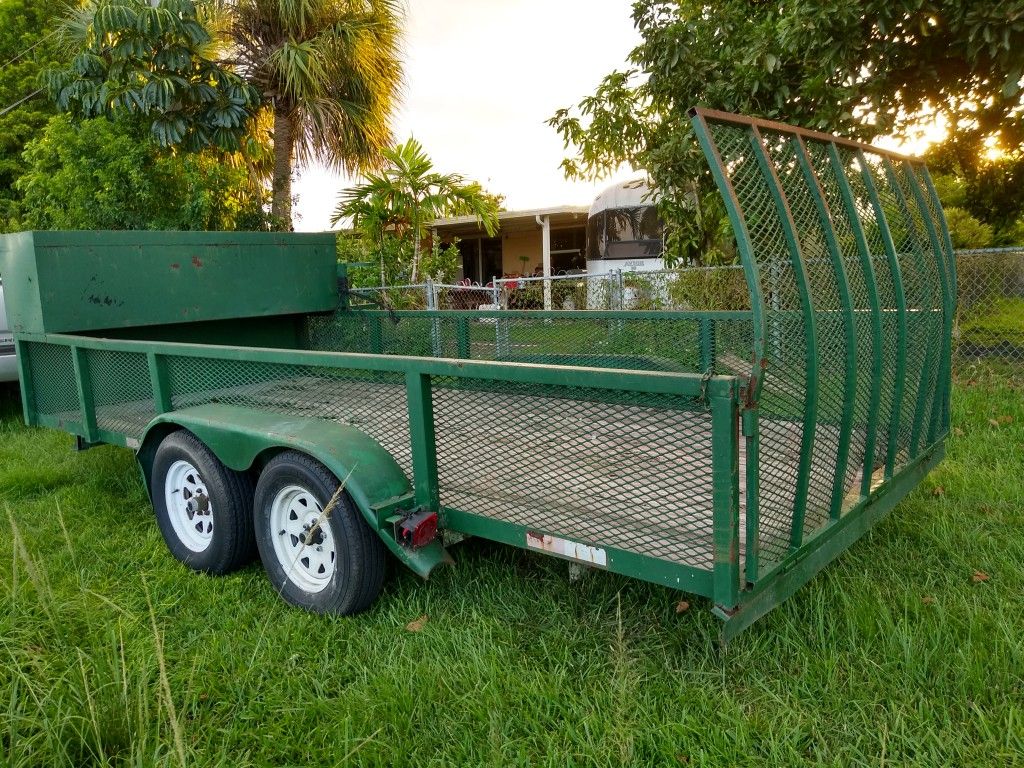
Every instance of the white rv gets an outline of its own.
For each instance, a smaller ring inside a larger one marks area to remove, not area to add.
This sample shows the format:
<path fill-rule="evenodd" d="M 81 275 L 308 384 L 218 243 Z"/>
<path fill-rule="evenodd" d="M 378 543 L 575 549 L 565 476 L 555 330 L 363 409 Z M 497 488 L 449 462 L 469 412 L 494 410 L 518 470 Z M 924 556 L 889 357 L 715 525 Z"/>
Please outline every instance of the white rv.
<path fill-rule="evenodd" d="M 663 280 L 649 285 L 644 279 L 628 277 L 627 273 L 653 272 L 664 269 L 663 224 L 658 216 L 655 195 L 643 179 L 638 179 L 613 185 L 599 194 L 591 206 L 588 217 L 586 240 L 586 267 L 588 278 L 587 303 L 589 309 L 618 308 L 631 308 L 646 299 L 652 299 L 664 292 Z"/>
<path fill-rule="evenodd" d="M 596 197 L 589 210 L 586 240 L 586 267 L 588 275 L 600 275 L 615 271 L 649 271 L 663 269 L 663 226 L 657 212 L 655 195 L 643 179 L 638 179 L 617 184 L 606 189 Z"/>

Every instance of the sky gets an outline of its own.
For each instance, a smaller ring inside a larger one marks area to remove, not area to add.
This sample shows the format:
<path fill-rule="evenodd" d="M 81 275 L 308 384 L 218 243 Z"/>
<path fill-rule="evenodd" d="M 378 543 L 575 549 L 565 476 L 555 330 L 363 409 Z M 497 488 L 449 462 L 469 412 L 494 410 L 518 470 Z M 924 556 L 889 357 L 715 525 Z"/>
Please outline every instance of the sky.
<path fill-rule="evenodd" d="M 407 0 L 404 100 L 394 122 L 397 142 L 414 135 L 424 146 L 439 172 L 458 173 L 481 182 L 488 191 L 506 196 L 505 206 L 511 210 L 567 205 L 588 205 L 599 191 L 614 180 L 634 176 L 628 169 L 612 179 L 596 183 L 566 181 L 558 165 L 567 154 L 557 133 L 544 123 L 559 107 L 568 107 L 593 92 L 604 75 L 625 65 L 629 51 L 640 41 L 630 19 L 631 0 Z M 300 168 L 293 192 L 298 196 L 296 230 L 309 231 L 327 230 L 339 191 L 353 182 L 323 167 Z"/>

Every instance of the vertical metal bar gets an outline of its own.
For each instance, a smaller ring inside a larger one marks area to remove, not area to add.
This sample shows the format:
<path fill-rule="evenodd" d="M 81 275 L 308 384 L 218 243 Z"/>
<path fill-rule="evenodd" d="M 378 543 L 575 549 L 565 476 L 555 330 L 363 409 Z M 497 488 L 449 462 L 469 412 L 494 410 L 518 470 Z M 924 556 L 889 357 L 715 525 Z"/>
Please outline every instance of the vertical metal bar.
<path fill-rule="evenodd" d="M 763 371 L 766 361 L 766 326 L 763 295 L 759 267 L 740 204 L 719 152 L 711 136 L 704 116 L 691 108 L 689 114 L 695 135 L 707 159 L 710 170 L 722 197 L 737 243 L 748 289 L 750 294 L 753 325 L 753 355 L 751 379 L 747 395 L 748 405 L 758 402 L 763 382 Z"/>
<path fill-rule="evenodd" d="M 147 359 L 156 412 L 158 415 L 172 411 L 173 405 L 165 357 L 154 352 L 147 352 Z"/>
<path fill-rule="evenodd" d="M 845 479 L 849 456 L 853 422 L 857 379 L 857 339 L 854 311 L 849 282 L 830 211 L 820 181 L 814 171 L 805 143 L 799 135 L 794 135 L 791 139 L 796 157 L 817 212 L 820 224 L 833 265 L 843 311 L 843 320 L 847 347 L 843 404 L 834 484 L 830 507 L 830 517 L 837 520 L 841 514 L 842 501 L 845 495 Z"/>
<path fill-rule="evenodd" d="M 343 262 L 338 262 L 336 269 L 336 273 L 339 291 L 339 297 L 338 310 L 350 310 L 350 295 L 348 291 L 348 265 Z"/>
<path fill-rule="evenodd" d="M 806 390 L 802 428 L 800 461 L 798 467 L 791 532 L 791 549 L 802 545 L 804 522 L 808 500 L 808 492 L 817 421 L 818 385 L 818 365 L 816 321 L 809 279 L 803 259 L 794 220 L 775 168 L 767 154 L 761 134 L 755 124 L 749 128 L 751 143 L 765 182 L 771 193 L 789 251 L 795 279 L 803 310 L 805 341 Z"/>
<path fill-rule="evenodd" d="M 942 214 L 942 207 L 929 172 L 926 166 L 922 164 L 921 171 L 932 205 L 938 216 L 943 241 L 947 258 L 947 280 L 950 295 L 949 300 L 947 321 L 949 325 L 945 332 L 949 373 L 944 381 L 942 428 L 943 433 L 949 430 L 950 423 L 950 406 L 952 355 L 952 326 L 955 322 L 958 299 L 958 291 L 956 261 L 956 255 L 951 240 L 950 235 Z"/>
<path fill-rule="evenodd" d="M 429 375 L 410 371 L 406 375 L 407 404 L 409 417 L 413 470 L 413 486 L 416 503 L 435 510 L 440 508 L 436 450 L 436 445 L 431 382 Z"/>
<path fill-rule="evenodd" d="M 383 354 L 383 330 L 382 326 L 383 320 L 380 315 L 371 315 L 369 323 L 369 334 L 370 348 L 371 352 L 378 354 Z"/>
<path fill-rule="evenodd" d="M 918 379 L 918 390 L 912 419 L 910 440 L 908 446 L 908 459 L 917 455 L 921 431 L 924 427 L 926 404 L 929 388 L 930 374 L 935 363 L 934 356 L 935 350 L 931 344 L 925 343 L 924 357 Z M 924 272 L 924 255 L 920 250 L 915 223 L 908 203 L 901 187 L 896 170 L 888 156 L 881 158 L 888 180 L 906 223 L 912 250 L 919 270 Z M 919 327 L 927 328 L 926 307 L 918 307 L 914 315 L 915 324 Z M 927 341 L 927 336 L 922 337 Z"/>
<path fill-rule="evenodd" d="M 726 610 L 734 608 L 738 603 L 740 584 L 738 464 L 738 399 L 734 381 L 732 390 L 728 395 L 713 394 L 710 398 L 712 426 L 713 522 L 714 557 L 713 574 L 713 595 L 715 604 Z"/>
<path fill-rule="evenodd" d="M 471 359 L 471 347 L 470 324 L 469 318 L 465 316 L 458 316 L 456 322 L 458 353 L 459 358 L 464 359 Z"/>
<path fill-rule="evenodd" d="M 716 356 L 715 351 L 715 322 L 713 318 L 709 317 L 701 317 L 699 321 L 698 341 L 699 347 L 699 370 L 704 373 L 714 372 L 714 368 Z"/>
<path fill-rule="evenodd" d="M 37 408 L 34 390 L 34 384 L 27 343 L 16 338 L 14 342 L 19 374 L 19 383 L 23 408 L 23 415 L 26 425 L 33 426 L 37 424 Z"/>
<path fill-rule="evenodd" d="M 873 354 L 871 376 L 871 391 L 869 400 L 868 419 L 865 441 L 865 452 L 860 495 L 865 498 L 870 491 L 871 479 L 873 472 L 881 396 L 883 357 L 883 337 L 881 311 L 877 279 L 872 261 L 871 251 L 861 223 L 855 199 L 846 174 L 846 169 L 835 144 L 831 142 L 828 146 L 829 157 L 848 219 L 852 228 L 867 289 L 871 315 L 872 343 Z"/>
<path fill-rule="evenodd" d="M 85 433 L 84 437 L 90 442 L 98 442 L 98 430 L 94 402 L 89 373 L 88 361 L 85 350 L 76 346 L 71 347 L 79 405 L 81 412 L 81 422 Z"/>
<path fill-rule="evenodd" d="M 742 431 L 745 441 L 746 508 L 745 513 L 745 577 L 747 582 L 753 582 L 757 580 L 759 572 L 759 552 L 760 548 L 759 519 L 759 413 L 757 408 L 745 408 L 741 415 Z"/>
<path fill-rule="evenodd" d="M 442 341 L 441 336 L 440 321 L 436 314 L 438 307 L 438 295 L 436 286 L 431 278 L 426 278 L 425 288 L 427 299 L 427 310 L 432 313 L 430 324 L 430 329 L 432 353 L 435 358 L 442 358 Z"/>
<path fill-rule="evenodd" d="M 927 444 L 931 444 L 935 439 L 943 407 L 943 403 L 951 366 L 949 342 L 952 331 L 952 318 L 950 310 L 950 296 L 947 278 L 944 250 L 916 174 L 910 163 L 904 163 L 904 173 L 926 229 L 934 258 L 942 295 L 942 307 L 943 317 L 942 327 L 943 337 L 941 347 L 936 389 L 933 395 L 933 400 L 927 435 Z"/>
<path fill-rule="evenodd" d="M 892 277 L 897 316 L 897 354 L 892 411 L 890 415 L 889 438 L 885 467 L 885 477 L 890 479 L 893 475 L 902 407 L 903 389 L 906 372 L 907 340 L 906 300 L 904 292 L 900 265 L 886 216 L 865 156 L 863 150 L 857 149 L 856 155 L 861 168 L 862 178 L 874 211 Z"/>

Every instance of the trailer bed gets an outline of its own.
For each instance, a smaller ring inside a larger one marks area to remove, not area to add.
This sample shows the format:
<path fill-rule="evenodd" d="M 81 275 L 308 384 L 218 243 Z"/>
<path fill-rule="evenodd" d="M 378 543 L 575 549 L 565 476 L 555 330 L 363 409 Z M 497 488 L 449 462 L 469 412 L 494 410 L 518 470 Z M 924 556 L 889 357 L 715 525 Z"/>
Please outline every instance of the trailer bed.
<path fill-rule="evenodd" d="M 437 437 L 438 472 L 442 505 L 569 538 L 598 543 L 700 569 L 713 566 L 713 511 L 709 412 L 589 402 L 495 391 L 435 388 L 433 396 Z M 323 418 L 361 428 L 384 446 L 409 476 L 413 476 L 405 385 L 305 375 L 283 377 L 235 387 L 217 387 L 174 397 L 175 409 L 215 402 L 303 417 Z M 152 399 L 96 405 L 96 421 L 104 430 L 140 436 L 155 412 Z M 761 456 L 762 469 L 784 471 L 794 465 L 800 453 L 800 429 L 797 423 L 784 423 L 781 433 L 790 435 L 770 457 Z M 741 552 L 746 550 L 746 441 L 739 441 L 739 491 Z M 77 418 L 77 411 L 57 415 L 71 423 Z"/>

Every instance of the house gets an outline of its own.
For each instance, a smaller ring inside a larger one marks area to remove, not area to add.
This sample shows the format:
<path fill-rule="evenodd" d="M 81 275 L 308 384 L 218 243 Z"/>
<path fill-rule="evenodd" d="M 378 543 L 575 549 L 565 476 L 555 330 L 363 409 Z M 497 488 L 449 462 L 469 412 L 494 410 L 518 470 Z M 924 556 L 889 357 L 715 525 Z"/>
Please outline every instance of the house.
<path fill-rule="evenodd" d="M 437 220 L 431 223 L 432 234 L 443 242 L 456 242 L 461 256 L 460 270 L 455 279 L 485 285 L 495 277 L 527 275 L 555 275 L 585 269 L 586 227 L 589 210 L 588 206 L 563 206 L 551 208 L 500 212 L 499 228 L 494 237 L 489 237 L 473 215 Z"/>

